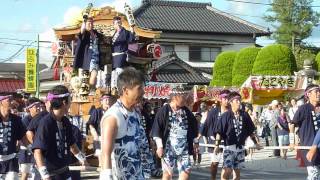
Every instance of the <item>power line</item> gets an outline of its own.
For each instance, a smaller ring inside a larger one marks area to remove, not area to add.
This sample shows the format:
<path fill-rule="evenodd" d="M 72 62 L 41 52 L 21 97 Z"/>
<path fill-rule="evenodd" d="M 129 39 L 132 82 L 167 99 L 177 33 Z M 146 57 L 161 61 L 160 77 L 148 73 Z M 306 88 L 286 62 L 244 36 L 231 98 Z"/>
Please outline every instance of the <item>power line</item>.
<path fill-rule="evenodd" d="M 226 0 L 224 1 L 228 1 L 240 3 L 250 4 L 263 5 L 269 5 L 267 6 L 273 5 L 271 3 L 267 3 L 253 2 L 248 1 L 236 0 Z"/>
<path fill-rule="evenodd" d="M 28 47 L 32 45 L 34 42 L 29 43 L 31 44 L 26 44 L 21 47 L 18 51 L 6 59 L 2 59 L 1 63 L 2 62 L 3 63 L 4 62 L 11 61 L 15 58 L 21 55 L 21 54 L 26 46 Z"/>
<path fill-rule="evenodd" d="M 19 46 L 24 46 L 25 44 L 14 43 L 8 42 L 1 42 L 0 40 L 0 44 L 14 45 Z M 40 46 L 39 47 L 46 48 L 50 48 L 52 47 L 46 46 Z M 34 45 L 33 45 L 32 47 L 38 47 Z M 36 41 L 31 42 L 34 43 L 38 41 Z"/>
<path fill-rule="evenodd" d="M 258 18 L 262 18 L 262 19 L 265 17 L 261 16 L 252 15 L 244 14 L 235 13 L 224 11 L 223 10 L 224 13 L 238 16 L 244 16 Z"/>
<path fill-rule="evenodd" d="M 271 3 L 267 3 L 253 2 L 249 1 L 237 0 L 224 0 L 227 1 L 239 3 L 251 4 L 256 5 L 257 5 L 274 6 L 272 5 L 280 6 L 286 6 L 286 4 L 281 4 Z M 306 6 L 300 5 L 297 7 L 320 7 L 320 5 L 314 5 Z"/>
<path fill-rule="evenodd" d="M 33 40 L 20 39 L 14 38 L 4 38 L 0 37 L 0 39 L 4 40 L 8 40 L 19 41 L 28 42 Z"/>
<path fill-rule="evenodd" d="M 31 41 L 37 42 L 34 40 L 21 39 L 17 38 L 8 38 L 0 37 L 0 39 L 6 40 L 21 41 L 28 41 L 26 42 Z M 53 41 L 45 40 L 41 40 L 38 42 L 43 43 L 55 43 Z"/>

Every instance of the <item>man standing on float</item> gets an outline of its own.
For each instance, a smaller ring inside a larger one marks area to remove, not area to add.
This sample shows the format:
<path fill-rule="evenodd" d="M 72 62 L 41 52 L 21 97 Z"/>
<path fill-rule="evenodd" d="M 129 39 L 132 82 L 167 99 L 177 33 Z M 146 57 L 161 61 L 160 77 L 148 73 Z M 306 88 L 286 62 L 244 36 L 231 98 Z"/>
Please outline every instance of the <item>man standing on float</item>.
<path fill-rule="evenodd" d="M 111 89 L 116 89 L 117 85 L 117 80 L 119 75 L 123 70 L 123 68 L 127 66 L 128 52 L 128 45 L 129 43 L 133 43 L 135 40 L 134 25 L 130 26 L 130 31 L 126 30 L 122 25 L 121 17 L 117 16 L 113 18 L 113 24 L 116 32 L 113 36 L 112 41 L 112 65 L 113 69 L 111 79 Z"/>

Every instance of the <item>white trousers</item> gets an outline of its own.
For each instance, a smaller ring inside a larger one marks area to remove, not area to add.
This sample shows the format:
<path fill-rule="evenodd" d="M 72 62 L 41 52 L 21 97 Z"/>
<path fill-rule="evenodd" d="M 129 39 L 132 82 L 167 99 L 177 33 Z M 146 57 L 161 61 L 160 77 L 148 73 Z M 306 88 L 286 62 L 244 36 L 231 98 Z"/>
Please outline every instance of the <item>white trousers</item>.
<path fill-rule="evenodd" d="M 111 78 L 111 89 L 115 87 L 116 88 L 117 88 L 117 84 L 118 76 L 123 72 L 123 68 L 116 68 L 116 69 L 112 71 Z"/>

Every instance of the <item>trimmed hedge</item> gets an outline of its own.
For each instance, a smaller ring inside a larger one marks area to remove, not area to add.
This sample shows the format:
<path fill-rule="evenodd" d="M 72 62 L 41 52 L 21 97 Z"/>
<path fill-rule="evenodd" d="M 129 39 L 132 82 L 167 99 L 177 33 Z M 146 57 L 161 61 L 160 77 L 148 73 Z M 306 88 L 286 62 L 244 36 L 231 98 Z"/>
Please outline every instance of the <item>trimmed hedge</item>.
<path fill-rule="evenodd" d="M 260 49 L 261 48 L 253 47 L 248 47 L 240 50 L 236 57 L 233 65 L 232 76 L 232 85 L 235 86 L 241 86 L 245 81 L 251 74 L 253 65 L 256 58 Z"/>
<path fill-rule="evenodd" d="M 320 51 L 316 56 L 315 60 L 314 64 L 315 62 L 314 67 L 315 65 L 315 70 L 318 71 L 320 70 Z"/>
<path fill-rule="evenodd" d="M 265 47 L 260 50 L 257 56 L 253 66 L 252 73 L 254 75 L 292 75 L 294 71 L 296 71 L 297 67 L 296 65 L 295 58 L 292 52 L 287 46 L 278 44 L 273 44 L 275 45 L 270 45 Z"/>
<path fill-rule="evenodd" d="M 210 86 L 232 86 L 232 71 L 233 65 L 237 52 L 233 51 L 226 51 L 221 53 L 217 56 L 217 57 L 214 64 L 213 71 L 213 78 L 210 84 Z"/>

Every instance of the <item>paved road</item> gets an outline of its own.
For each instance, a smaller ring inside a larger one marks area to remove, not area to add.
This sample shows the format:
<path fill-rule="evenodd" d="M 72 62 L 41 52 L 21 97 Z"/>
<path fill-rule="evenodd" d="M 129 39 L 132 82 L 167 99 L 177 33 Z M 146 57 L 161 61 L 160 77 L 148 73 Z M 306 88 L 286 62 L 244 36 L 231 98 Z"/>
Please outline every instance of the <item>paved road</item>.
<path fill-rule="evenodd" d="M 245 161 L 245 168 L 241 172 L 241 179 L 244 180 L 301 180 L 306 179 L 306 172 L 305 168 L 298 167 L 298 162 L 294 159 L 295 157 L 294 152 L 290 152 L 286 161 L 280 158 L 274 158 L 268 157 L 271 153 L 271 151 L 261 150 L 254 153 L 253 161 Z M 210 163 L 210 159 L 208 154 L 204 154 L 203 161 L 200 167 L 193 169 L 192 174 L 190 179 L 201 180 L 208 180 L 210 177 L 209 169 Z M 98 174 L 95 172 L 82 172 L 82 179 L 98 179 Z M 220 177 L 220 169 L 219 173 L 217 177 Z M 178 179 L 176 175 L 173 179 Z"/>

